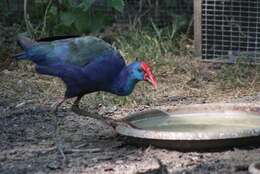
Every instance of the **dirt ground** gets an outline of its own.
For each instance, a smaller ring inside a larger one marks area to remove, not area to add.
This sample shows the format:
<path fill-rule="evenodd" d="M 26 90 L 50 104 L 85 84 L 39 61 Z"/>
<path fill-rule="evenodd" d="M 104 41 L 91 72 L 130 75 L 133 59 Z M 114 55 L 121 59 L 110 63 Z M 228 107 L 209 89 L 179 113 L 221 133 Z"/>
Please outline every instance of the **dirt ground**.
<path fill-rule="evenodd" d="M 54 117 L 51 106 L 65 90 L 60 82 L 44 76 L 40 76 L 31 71 L 24 71 L 17 68 L 0 72 L 0 118 L 0 173 L 4 174 L 33 173 L 41 174 L 50 173 L 102 173 L 113 174 L 176 173 L 184 174 L 193 173 L 248 173 L 248 167 L 251 163 L 260 159 L 260 148 L 242 149 L 232 149 L 220 152 L 208 153 L 191 152 L 183 153 L 178 151 L 162 149 L 150 146 L 148 147 L 137 147 L 126 143 L 124 137 L 114 137 L 110 128 L 93 119 L 77 115 L 70 110 L 71 101 L 68 101 L 58 112 L 59 124 L 67 161 L 62 164 L 62 157 L 59 152 L 55 149 L 55 139 L 54 134 L 55 130 Z M 157 102 L 155 105 L 141 104 L 134 107 L 125 105 L 121 106 L 105 105 L 99 105 L 93 108 L 97 110 L 105 116 L 111 117 L 117 119 L 124 117 L 128 114 L 137 111 L 152 108 L 159 108 L 163 110 L 180 104 L 205 103 L 218 101 L 233 102 L 260 102 L 260 95 L 243 96 L 222 92 L 226 96 L 224 101 L 222 97 L 209 97 L 202 95 L 182 97 L 178 97 L 178 92 L 165 94 L 165 92 L 155 97 Z M 168 88 L 173 92 L 178 86 Z M 137 88 L 135 93 L 136 97 L 140 88 Z M 84 101 L 82 105 L 89 104 Z M 173 84 L 168 80 L 168 85 Z M 161 88 L 167 85 L 162 84 Z M 201 94 L 204 92 L 197 92 Z"/>

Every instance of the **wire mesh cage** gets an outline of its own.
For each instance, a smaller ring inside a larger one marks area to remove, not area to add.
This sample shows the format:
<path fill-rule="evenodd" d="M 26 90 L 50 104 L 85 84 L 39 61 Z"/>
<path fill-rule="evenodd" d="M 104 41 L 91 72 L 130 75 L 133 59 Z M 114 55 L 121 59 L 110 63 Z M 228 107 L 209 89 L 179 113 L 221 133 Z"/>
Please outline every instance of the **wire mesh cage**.
<path fill-rule="evenodd" d="M 196 10 L 200 10 L 200 12 L 195 12 L 195 14 L 201 14 L 200 19 L 197 19 L 201 26 L 194 29 L 202 32 L 196 37 L 201 37 L 201 41 L 196 44 L 202 44 L 196 48 L 200 50 L 201 59 L 221 59 L 225 61 L 233 62 L 239 59 L 242 61 L 260 63 L 260 0 L 200 0 L 200 9 L 193 9 Z"/>

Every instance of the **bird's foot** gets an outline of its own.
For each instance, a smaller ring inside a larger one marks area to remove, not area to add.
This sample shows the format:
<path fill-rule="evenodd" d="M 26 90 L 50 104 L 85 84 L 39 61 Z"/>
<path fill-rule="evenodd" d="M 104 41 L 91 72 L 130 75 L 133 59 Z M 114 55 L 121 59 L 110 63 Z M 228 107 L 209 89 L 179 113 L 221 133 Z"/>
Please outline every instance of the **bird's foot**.
<path fill-rule="evenodd" d="M 122 125 L 126 127 L 136 127 L 130 123 L 128 123 L 122 120 L 122 121 L 115 120 L 110 118 L 106 118 L 102 116 L 97 113 L 91 113 L 85 110 L 80 109 L 79 106 L 79 102 L 81 97 L 78 97 L 72 106 L 72 108 L 71 108 L 73 112 L 79 115 L 82 115 L 91 118 L 95 119 L 103 123 L 103 125 L 108 126 L 112 128 L 112 133 L 114 137 L 118 135 L 117 130 L 116 132 L 116 127 L 120 125 Z"/>
<path fill-rule="evenodd" d="M 101 120 L 104 124 L 105 125 L 109 126 L 110 128 L 111 126 L 112 133 L 112 137 L 117 137 L 119 135 L 116 129 L 119 125 L 120 126 L 127 128 L 137 128 L 136 126 L 130 123 L 126 122 L 122 120 L 106 119 L 104 120 L 106 121 Z"/>
<path fill-rule="evenodd" d="M 57 113 L 58 109 L 66 99 L 65 97 L 61 97 L 63 98 L 59 98 L 57 102 L 53 103 L 51 106 L 53 112 L 56 113 Z"/>
<path fill-rule="evenodd" d="M 117 126 L 122 126 L 131 128 L 136 127 L 130 123 L 128 123 L 124 121 L 121 120 L 107 119 L 104 118 L 107 124 L 108 125 L 115 129 L 116 129 Z"/>
<path fill-rule="evenodd" d="M 136 126 L 135 126 L 130 123 L 126 122 L 122 120 L 117 120 L 106 118 L 103 119 L 105 120 L 100 120 L 105 124 L 103 125 L 107 125 L 107 126 L 111 127 L 112 131 L 112 137 L 116 137 L 118 136 L 118 132 L 116 130 L 117 127 L 120 126 L 126 127 L 129 128 L 136 128 Z"/>
<path fill-rule="evenodd" d="M 80 109 L 78 105 L 77 104 L 73 104 L 72 108 L 71 108 L 73 112 L 79 115 L 85 116 L 91 118 L 101 120 L 105 120 L 102 116 L 97 113 L 92 113 L 86 110 Z"/>
<path fill-rule="evenodd" d="M 120 125 L 122 125 L 126 127 L 135 127 L 129 123 L 128 123 L 124 121 L 120 121 L 109 118 L 106 118 L 102 116 L 97 113 L 91 113 L 87 111 L 83 110 L 78 107 L 78 105 L 73 105 L 72 107 L 72 111 L 79 115 L 81 115 L 91 118 L 95 119 L 101 122 L 103 125 L 111 127 L 113 132 L 112 133 L 115 138 L 118 135 L 116 131 L 116 127 Z"/>

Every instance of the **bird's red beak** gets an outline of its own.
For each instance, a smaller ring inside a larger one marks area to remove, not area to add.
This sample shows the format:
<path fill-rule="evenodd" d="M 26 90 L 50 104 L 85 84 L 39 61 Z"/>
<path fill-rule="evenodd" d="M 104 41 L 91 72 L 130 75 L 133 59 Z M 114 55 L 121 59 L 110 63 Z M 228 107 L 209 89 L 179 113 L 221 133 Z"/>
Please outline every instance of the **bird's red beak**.
<path fill-rule="evenodd" d="M 151 83 L 155 90 L 157 87 L 157 81 L 150 68 L 146 63 L 142 62 L 141 63 L 141 67 L 144 72 L 144 80 L 149 82 L 150 83 Z"/>

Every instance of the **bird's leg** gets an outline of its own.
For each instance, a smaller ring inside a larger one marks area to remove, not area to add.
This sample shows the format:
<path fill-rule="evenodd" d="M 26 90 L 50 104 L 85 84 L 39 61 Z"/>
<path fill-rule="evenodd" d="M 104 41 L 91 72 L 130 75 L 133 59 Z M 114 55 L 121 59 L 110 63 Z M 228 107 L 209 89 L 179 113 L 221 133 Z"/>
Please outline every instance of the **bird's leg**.
<path fill-rule="evenodd" d="M 56 147 L 61 155 L 62 155 L 63 159 L 63 163 L 65 163 L 66 159 L 63 149 L 62 141 L 61 139 L 60 130 L 58 118 L 58 112 L 57 112 L 59 108 L 64 102 L 67 98 L 65 97 L 61 99 L 58 102 L 57 101 L 53 107 L 52 105 L 53 109 L 54 107 L 53 112 L 55 116 L 54 117 L 55 121 L 54 119 L 55 125 L 55 135 Z"/>
<path fill-rule="evenodd" d="M 59 107 L 64 103 L 67 98 L 65 97 L 61 98 L 58 100 L 58 101 L 51 105 L 51 108 L 53 108 L 53 112 L 56 113 L 57 113 Z"/>

